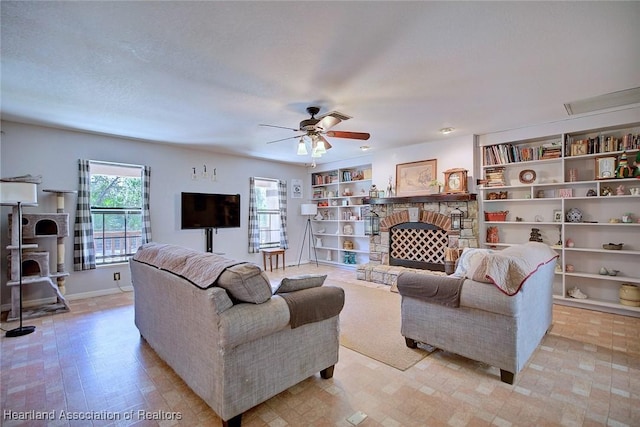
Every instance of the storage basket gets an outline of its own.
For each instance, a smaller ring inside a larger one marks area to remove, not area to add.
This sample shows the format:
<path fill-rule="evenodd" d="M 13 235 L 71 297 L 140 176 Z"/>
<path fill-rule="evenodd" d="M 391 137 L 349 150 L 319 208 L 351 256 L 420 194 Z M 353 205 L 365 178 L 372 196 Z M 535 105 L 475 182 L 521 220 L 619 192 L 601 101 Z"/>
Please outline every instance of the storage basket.
<path fill-rule="evenodd" d="M 485 221 L 506 221 L 506 217 L 508 213 L 508 211 L 487 212 L 485 211 L 484 213 L 485 217 Z"/>

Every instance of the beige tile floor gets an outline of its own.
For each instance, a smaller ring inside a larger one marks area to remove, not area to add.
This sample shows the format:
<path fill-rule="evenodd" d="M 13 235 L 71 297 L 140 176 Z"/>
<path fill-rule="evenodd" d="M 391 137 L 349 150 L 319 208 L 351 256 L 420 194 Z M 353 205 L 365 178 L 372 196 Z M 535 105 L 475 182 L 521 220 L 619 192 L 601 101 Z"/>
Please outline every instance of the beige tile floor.
<path fill-rule="evenodd" d="M 513 386 L 501 383 L 497 369 L 451 354 L 437 351 L 403 372 L 342 347 L 333 379 L 326 380 L 313 376 L 244 414 L 243 426 L 352 426 L 347 419 L 359 410 L 368 415 L 360 426 L 589 426 L 640 426 L 640 319 L 555 305 L 553 327 Z M 219 419 L 155 354 L 139 336 L 133 322 L 132 292 L 70 302 L 72 312 L 29 320 L 37 328 L 34 334 L 17 338 L 1 337 L 0 425 L 5 426 L 125 426 L 204 426 L 219 425 Z M 355 280 L 355 271 L 322 266 L 304 265 L 268 273 L 274 281 L 283 276 L 314 272 L 327 272 L 333 281 L 345 281 L 377 287 L 381 286 Z M 54 415 L 51 421 L 24 421 L 10 418 L 25 415 Z M 87 415 L 119 420 L 79 420 L 67 419 Z M 16 327 L 13 323 L 2 323 L 4 330 Z"/>

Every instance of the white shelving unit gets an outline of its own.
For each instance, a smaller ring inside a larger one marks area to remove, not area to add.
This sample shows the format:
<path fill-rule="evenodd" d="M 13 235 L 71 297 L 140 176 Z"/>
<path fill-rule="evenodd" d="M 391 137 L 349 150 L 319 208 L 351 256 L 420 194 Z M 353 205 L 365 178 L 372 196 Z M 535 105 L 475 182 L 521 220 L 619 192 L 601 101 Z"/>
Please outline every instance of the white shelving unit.
<path fill-rule="evenodd" d="M 313 196 L 312 202 L 318 203 L 318 217 L 313 219 L 313 231 L 318 262 L 355 267 L 356 264 L 365 263 L 369 261 L 369 236 L 364 235 L 364 217 L 370 206 L 363 204 L 364 198 L 368 196 L 368 192 L 371 186 L 371 165 L 369 164 L 320 172 L 311 173 L 312 192 Z"/>
<path fill-rule="evenodd" d="M 640 308 L 619 304 L 619 286 L 624 283 L 640 285 L 640 195 L 632 194 L 632 189 L 640 188 L 640 179 L 634 177 L 626 178 L 596 179 L 596 158 L 607 156 L 620 157 L 624 151 L 627 155 L 629 164 L 633 165 L 640 141 L 640 123 L 626 126 L 590 130 L 508 143 L 489 145 L 480 147 L 483 156 L 482 167 L 485 173 L 495 167 L 504 167 L 504 186 L 492 186 L 484 185 L 479 188 L 480 238 L 484 246 L 498 249 L 528 241 L 533 227 L 537 228 L 544 242 L 553 247 L 559 255 L 554 284 L 554 300 L 558 303 L 640 317 Z M 523 148 L 532 148 L 538 160 L 522 161 L 513 160 L 514 153 Z M 508 211 L 506 221 L 485 221 L 484 212 L 501 212 Z M 560 147 L 559 157 L 541 159 L 542 147 Z M 498 227 L 499 243 L 486 243 L 487 227 Z M 569 222 L 565 214 L 574 207 L 582 213 L 582 222 Z M 568 291 L 576 286 L 589 298 L 577 299 L 569 296 Z M 622 250 L 603 249 L 603 244 L 624 243 Z M 527 170 L 535 171 L 535 181 L 522 183 L 519 177 L 528 178 Z M 616 276 L 600 274 L 602 268 L 619 271 Z M 622 216 L 631 213 L 631 223 L 621 223 Z M 582 141 L 582 150 L 575 150 L 576 141 Z M 571 248 L 566 244 L 569 238 L 574 243 Z M 601 147 L 610 150 L 596 153 Z M 570 181 L 570 175 L 575 175 L 575 180 Z M 495 155 L 502 152 L 502 157 Z"/>

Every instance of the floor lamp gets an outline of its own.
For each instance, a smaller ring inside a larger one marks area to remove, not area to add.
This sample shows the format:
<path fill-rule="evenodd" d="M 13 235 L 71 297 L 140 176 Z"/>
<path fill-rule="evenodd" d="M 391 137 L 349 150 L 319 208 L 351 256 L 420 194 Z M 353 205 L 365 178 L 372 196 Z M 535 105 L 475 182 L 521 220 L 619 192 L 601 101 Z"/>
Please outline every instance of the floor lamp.
<path fill-rule="evenodd" d="M 311 204 L 301 204 L 301 215 L 307 216 L 307 220 L 305 230 L 300 248 L 300 252 L 299 256 L 298 267 L 300 264 L 301 258 L 304 247 L 304 242 L 308 235 L 309 240 L 308 244 L 309 250 L 309 258 L 311 258 L 311 247 L 313 247 L 314 257 L 315 255 L 316 266 L 318 266 L 317 256 L 315 242 L 313 242 L 313 234 L 311 221 L 311 217 L 317 215 L 317 204 L 309 203 Z"/>
<path fill-rule="evenodd" d="M 12 237 L 17 235 L 17 243 L 19 271 L 19 304 L 20 308 L 19 319 L 19 327 L 6 332 L 6 337 L 15 337 L 27 335 L 35 331 L 35 326 L 24 326 L 22 309 L 23 301 L 22 280 L 23 282 L 22 235 L 22 205 L 26 204 L 31 206 L 37 204 L 37 184 L 24 182 L 0 182 L 0 204 L 13 206 L 12 221 L 12 236 L 11 249 L 15 251 L 15 239 Z"/>

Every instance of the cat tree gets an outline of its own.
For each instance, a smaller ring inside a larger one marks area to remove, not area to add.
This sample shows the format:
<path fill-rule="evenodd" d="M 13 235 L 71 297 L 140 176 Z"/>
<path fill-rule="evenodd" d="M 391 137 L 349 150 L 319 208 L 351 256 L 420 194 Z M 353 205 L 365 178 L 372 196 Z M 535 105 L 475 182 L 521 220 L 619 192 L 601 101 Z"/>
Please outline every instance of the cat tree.
<path fill-rule="evenodd" d="M 48 314 L 69 311 L 69 306 L 64 296 L 66 277 L 70 274 L 65 271 L 64 262 L 64 239 L 69 236 L 69 214 L 64 212 L 64 194 L 76 192 L 63 190 L 43 190 L 57 194 L 57 213 L 22 213 L 22 241 L 20 241 L 19 227 L 13 227 L 13 218 L 19 218 L 16 206 L 9 216 L 9 227 L 11 238 L 11 244 L 6 248 L 10 250 L 10 280 L 6 283 L 11 289 L 11 308 L 6 321 L 18 320 L 21 313 L 23 318 L 33 318 Z M 20 287 L 35 284 L 46 284 L 55 292 L 55 302 L 25 309 L 20 305 Z M 52 238 L 57 238 L 57 263 L 55 272 L 50 272 L 50 251 L 37 250 L 39 241 L 43 243 Z M 21 258 L 22 262 L 11 262 Z"/>

